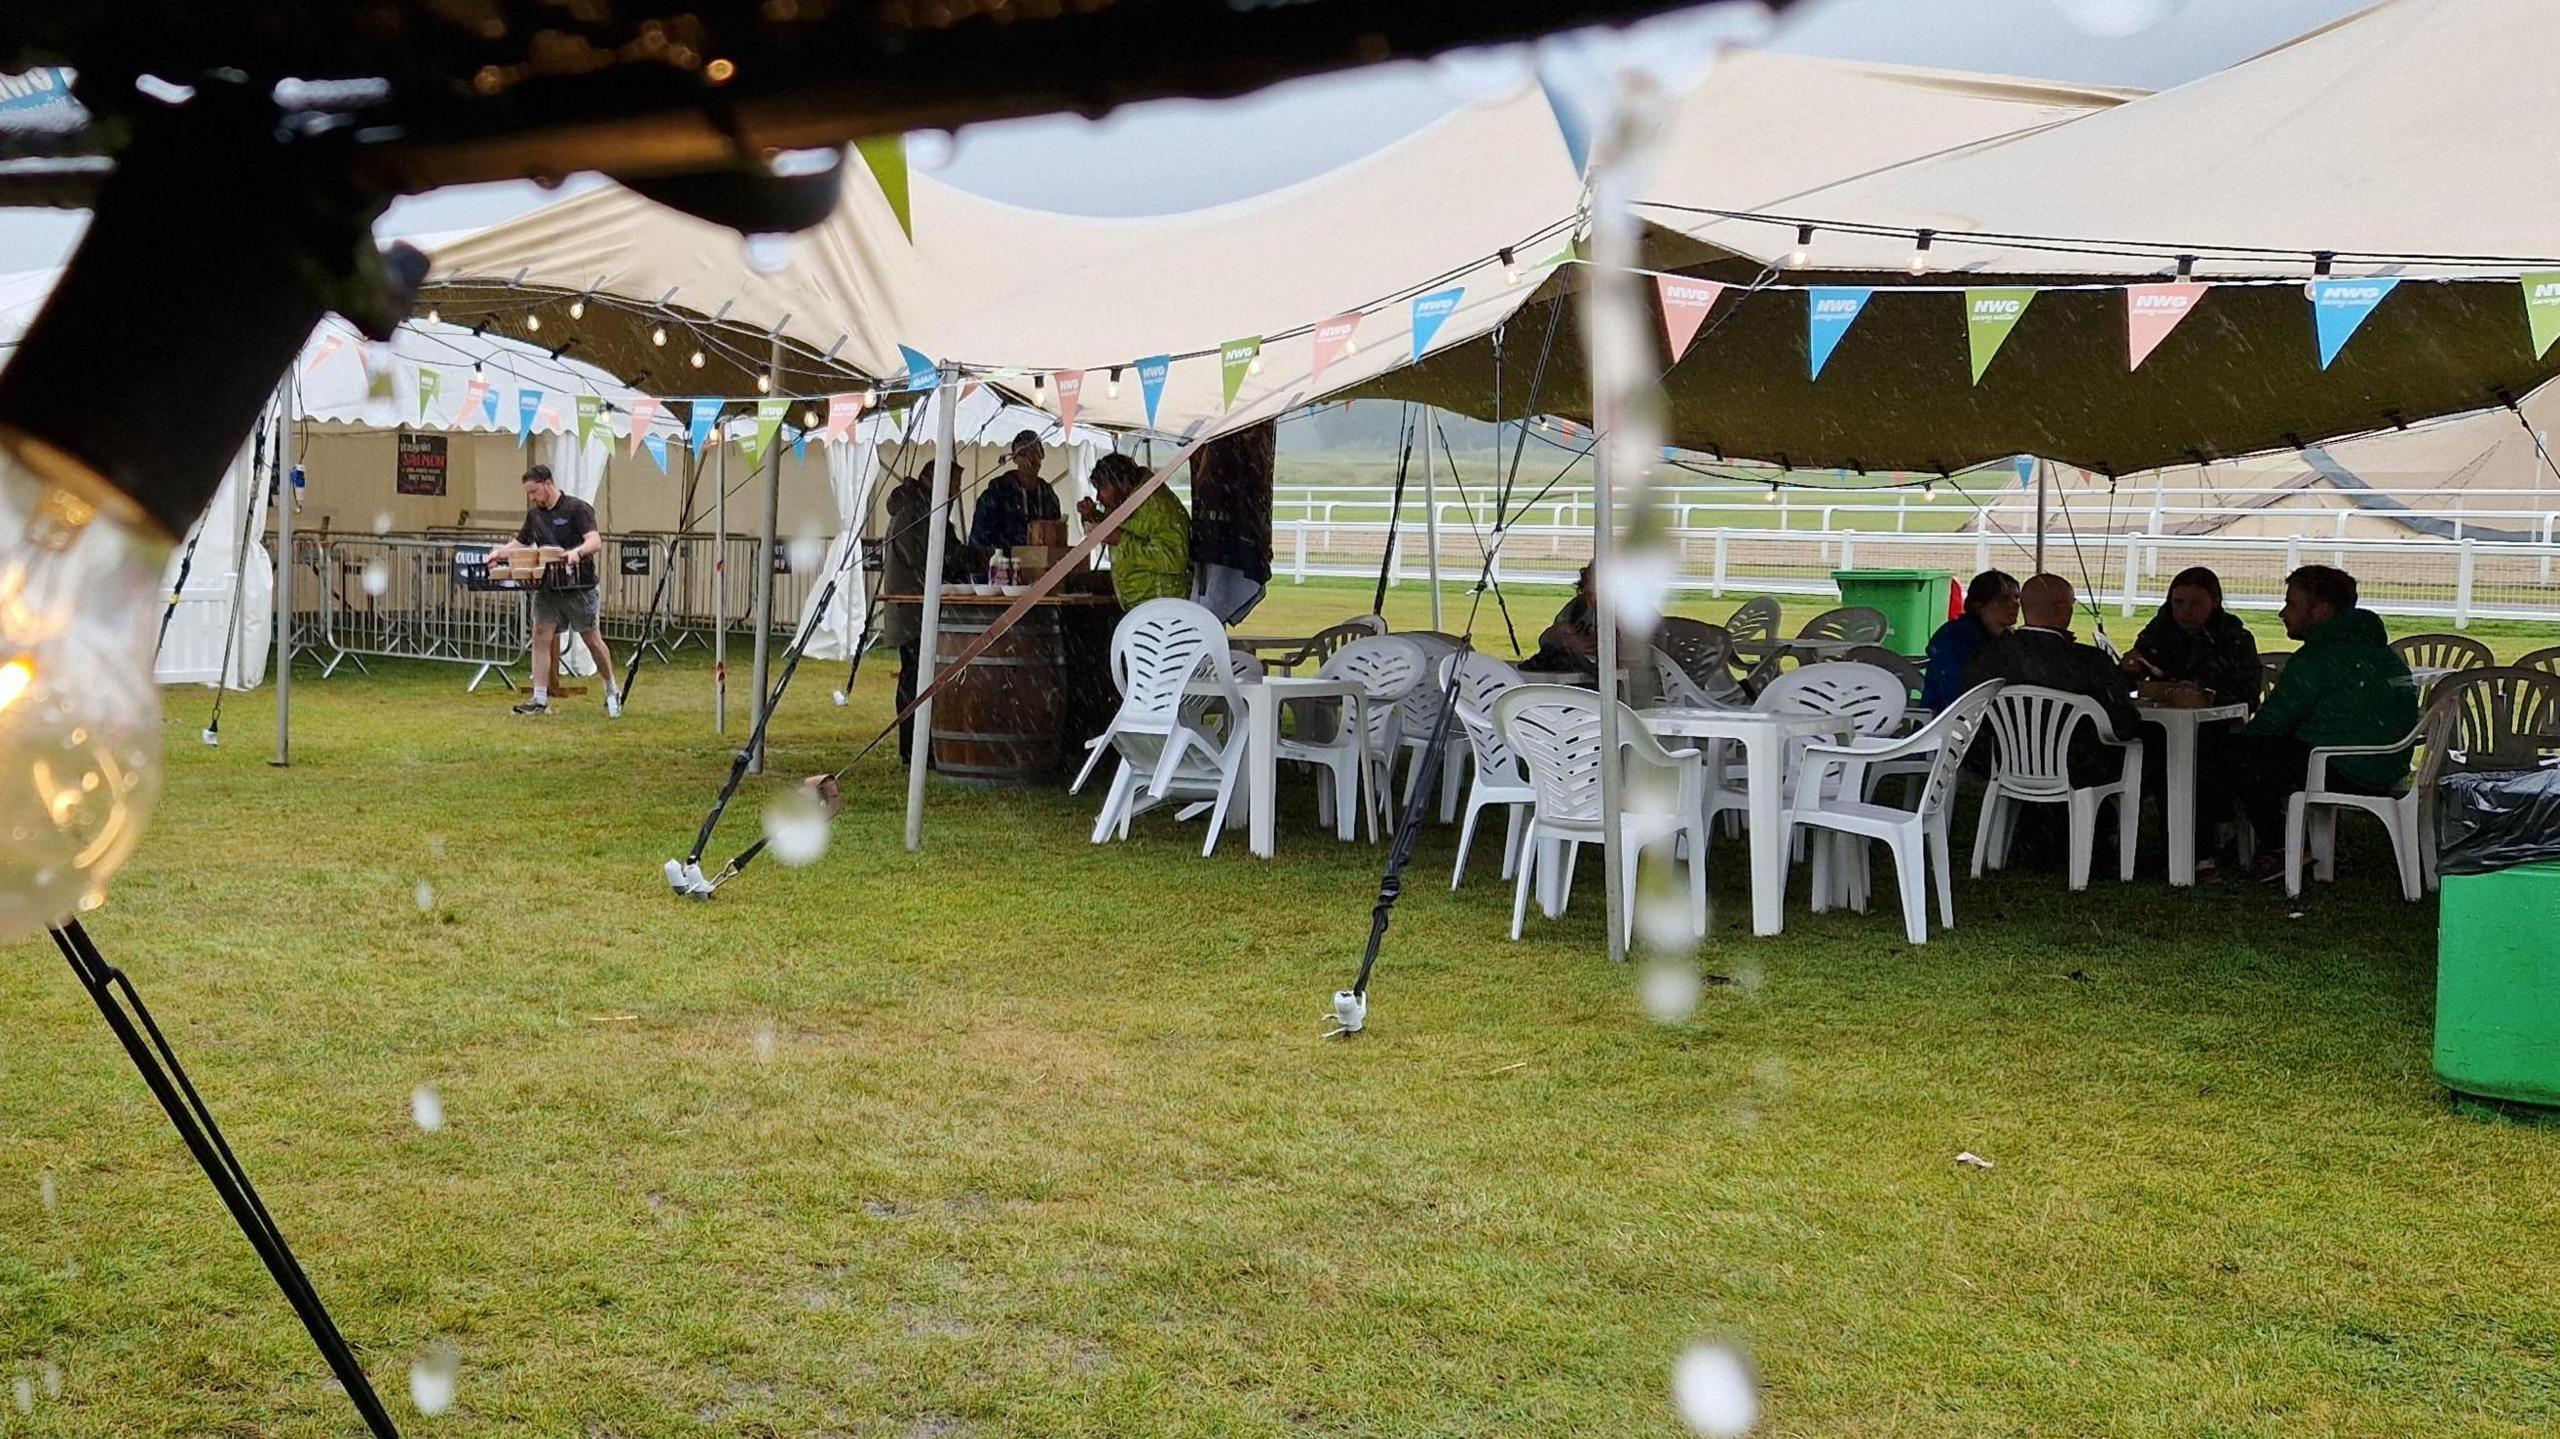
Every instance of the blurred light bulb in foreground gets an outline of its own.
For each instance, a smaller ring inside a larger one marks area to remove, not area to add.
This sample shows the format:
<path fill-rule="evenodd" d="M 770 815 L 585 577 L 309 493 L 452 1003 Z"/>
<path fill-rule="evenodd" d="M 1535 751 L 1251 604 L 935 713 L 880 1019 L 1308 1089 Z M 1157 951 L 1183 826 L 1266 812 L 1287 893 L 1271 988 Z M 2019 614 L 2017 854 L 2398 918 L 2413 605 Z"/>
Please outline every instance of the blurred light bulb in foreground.
<path fill-rule="evenodd" d="M 0 941 L 28 936 L 100 902 L 107 882 L 133 852 L 158 793 L 161 728 L 160 696 L 151 675 L 156 592 L 167 547 L 144 518 L 83 470 L 61 453 L 21 440 L 27 458 L 40 459 L 52 482 L 16 455 L 0 449 L 0 586 Z"/>

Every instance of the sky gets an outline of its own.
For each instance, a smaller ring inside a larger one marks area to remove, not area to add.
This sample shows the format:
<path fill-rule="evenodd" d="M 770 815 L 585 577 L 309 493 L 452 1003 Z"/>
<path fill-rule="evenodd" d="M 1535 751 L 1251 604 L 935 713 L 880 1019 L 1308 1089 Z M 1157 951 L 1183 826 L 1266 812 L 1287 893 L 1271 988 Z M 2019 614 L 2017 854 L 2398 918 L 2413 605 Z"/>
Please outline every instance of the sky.
<path fill-rule="evenodd" d="M 1481 64 L 1397 64 L 1295 82 L 1229 102 L 1163 101 L 1127 107 L 1097 122 L 1071 116 L 1010 121 L 910 139 L 911 163 L 958 188 L 1024 207 L 1096 215 L 1146 215 L 1215 205 L 1301 181 L 1370 153 L 1459 106 L 1484 83 Z M 2161 89 L 2210 73 L 2361 8 L 2371 0 L 1804 0 L 1777 19 L 1768 48 L 1813 55 Z M 472 187 L 400 201 L 377 228 L 386 236 L 435 234 L 492 224 L 566 193 L 510 184 Z M 0 211 L 0 272 L 57 264 L 78 238 L 79 216 Z"/>

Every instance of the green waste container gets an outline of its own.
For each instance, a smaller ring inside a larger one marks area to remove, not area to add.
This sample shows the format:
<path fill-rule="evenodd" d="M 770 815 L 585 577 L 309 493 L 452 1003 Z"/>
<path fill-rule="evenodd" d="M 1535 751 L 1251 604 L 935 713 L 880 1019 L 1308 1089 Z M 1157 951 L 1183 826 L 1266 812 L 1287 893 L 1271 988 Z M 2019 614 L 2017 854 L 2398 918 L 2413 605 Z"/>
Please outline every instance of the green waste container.
<path fill-rule="evenodd" d="M 1925 654 L 1930 638 L 1946 619 L 1953 576 L 1949 571 L 1930 569 L 1864 569 L 1833 571 L 1844 605 L 1877 609 L 1885 615 L 1889 624 L 1883 646 L 1905 656 L 1916 657 Z"/>
<path fill-rule="evenodd" d="M 2479 875 L 2446 875 L 2441 882 L 2439 966 L 2433 1069 L 2459 1102 L 2550 1122 L 2560 1121 L 2560 942 L 2560 862 L 2539 862 Z"/>

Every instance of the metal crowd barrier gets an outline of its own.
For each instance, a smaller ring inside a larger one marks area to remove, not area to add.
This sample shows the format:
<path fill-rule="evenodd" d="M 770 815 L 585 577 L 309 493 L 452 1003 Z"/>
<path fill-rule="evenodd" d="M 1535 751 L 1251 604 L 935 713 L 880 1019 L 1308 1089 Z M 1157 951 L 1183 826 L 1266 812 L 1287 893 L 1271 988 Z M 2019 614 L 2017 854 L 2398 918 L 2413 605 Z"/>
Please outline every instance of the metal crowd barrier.
<path fill-rule="evenodd" d="M 317 651 L 324 653 L 323 678 L 352 661 L 361 672 L 366 657 L 427 660 L 475 666 L 469 689 L 476 690 L 493 672 L 512 689 L 508 670 L 527 659 L 531 642 L 529 595 L 522 591 L 473 589 L 461 583 L 456 567 L 476 560 L 489 542 L 387 536 L 334 538 L 314 545 L 318 559 L 315 592 L 321 610 Z"/>

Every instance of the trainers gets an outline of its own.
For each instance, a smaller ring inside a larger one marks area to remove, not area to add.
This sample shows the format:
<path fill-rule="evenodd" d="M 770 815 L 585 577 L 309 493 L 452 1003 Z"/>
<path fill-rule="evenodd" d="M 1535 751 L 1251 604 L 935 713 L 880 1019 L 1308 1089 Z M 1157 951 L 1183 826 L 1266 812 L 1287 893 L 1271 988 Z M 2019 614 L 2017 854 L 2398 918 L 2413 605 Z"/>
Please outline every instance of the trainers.
<path fill-rule="evenodd" d="M 541 715 L 549 713 L 549 705 L 544 702 L 528 700 L 512 707 L 512 713 L 519 715 Z"/>
<path fill-rule="evenodd" d="M 620 698 L 609 690 L 605 697 L 604 707 L 606 718 L 611 719 L 619 719 L 622 715 L 622 704 Z"/>

